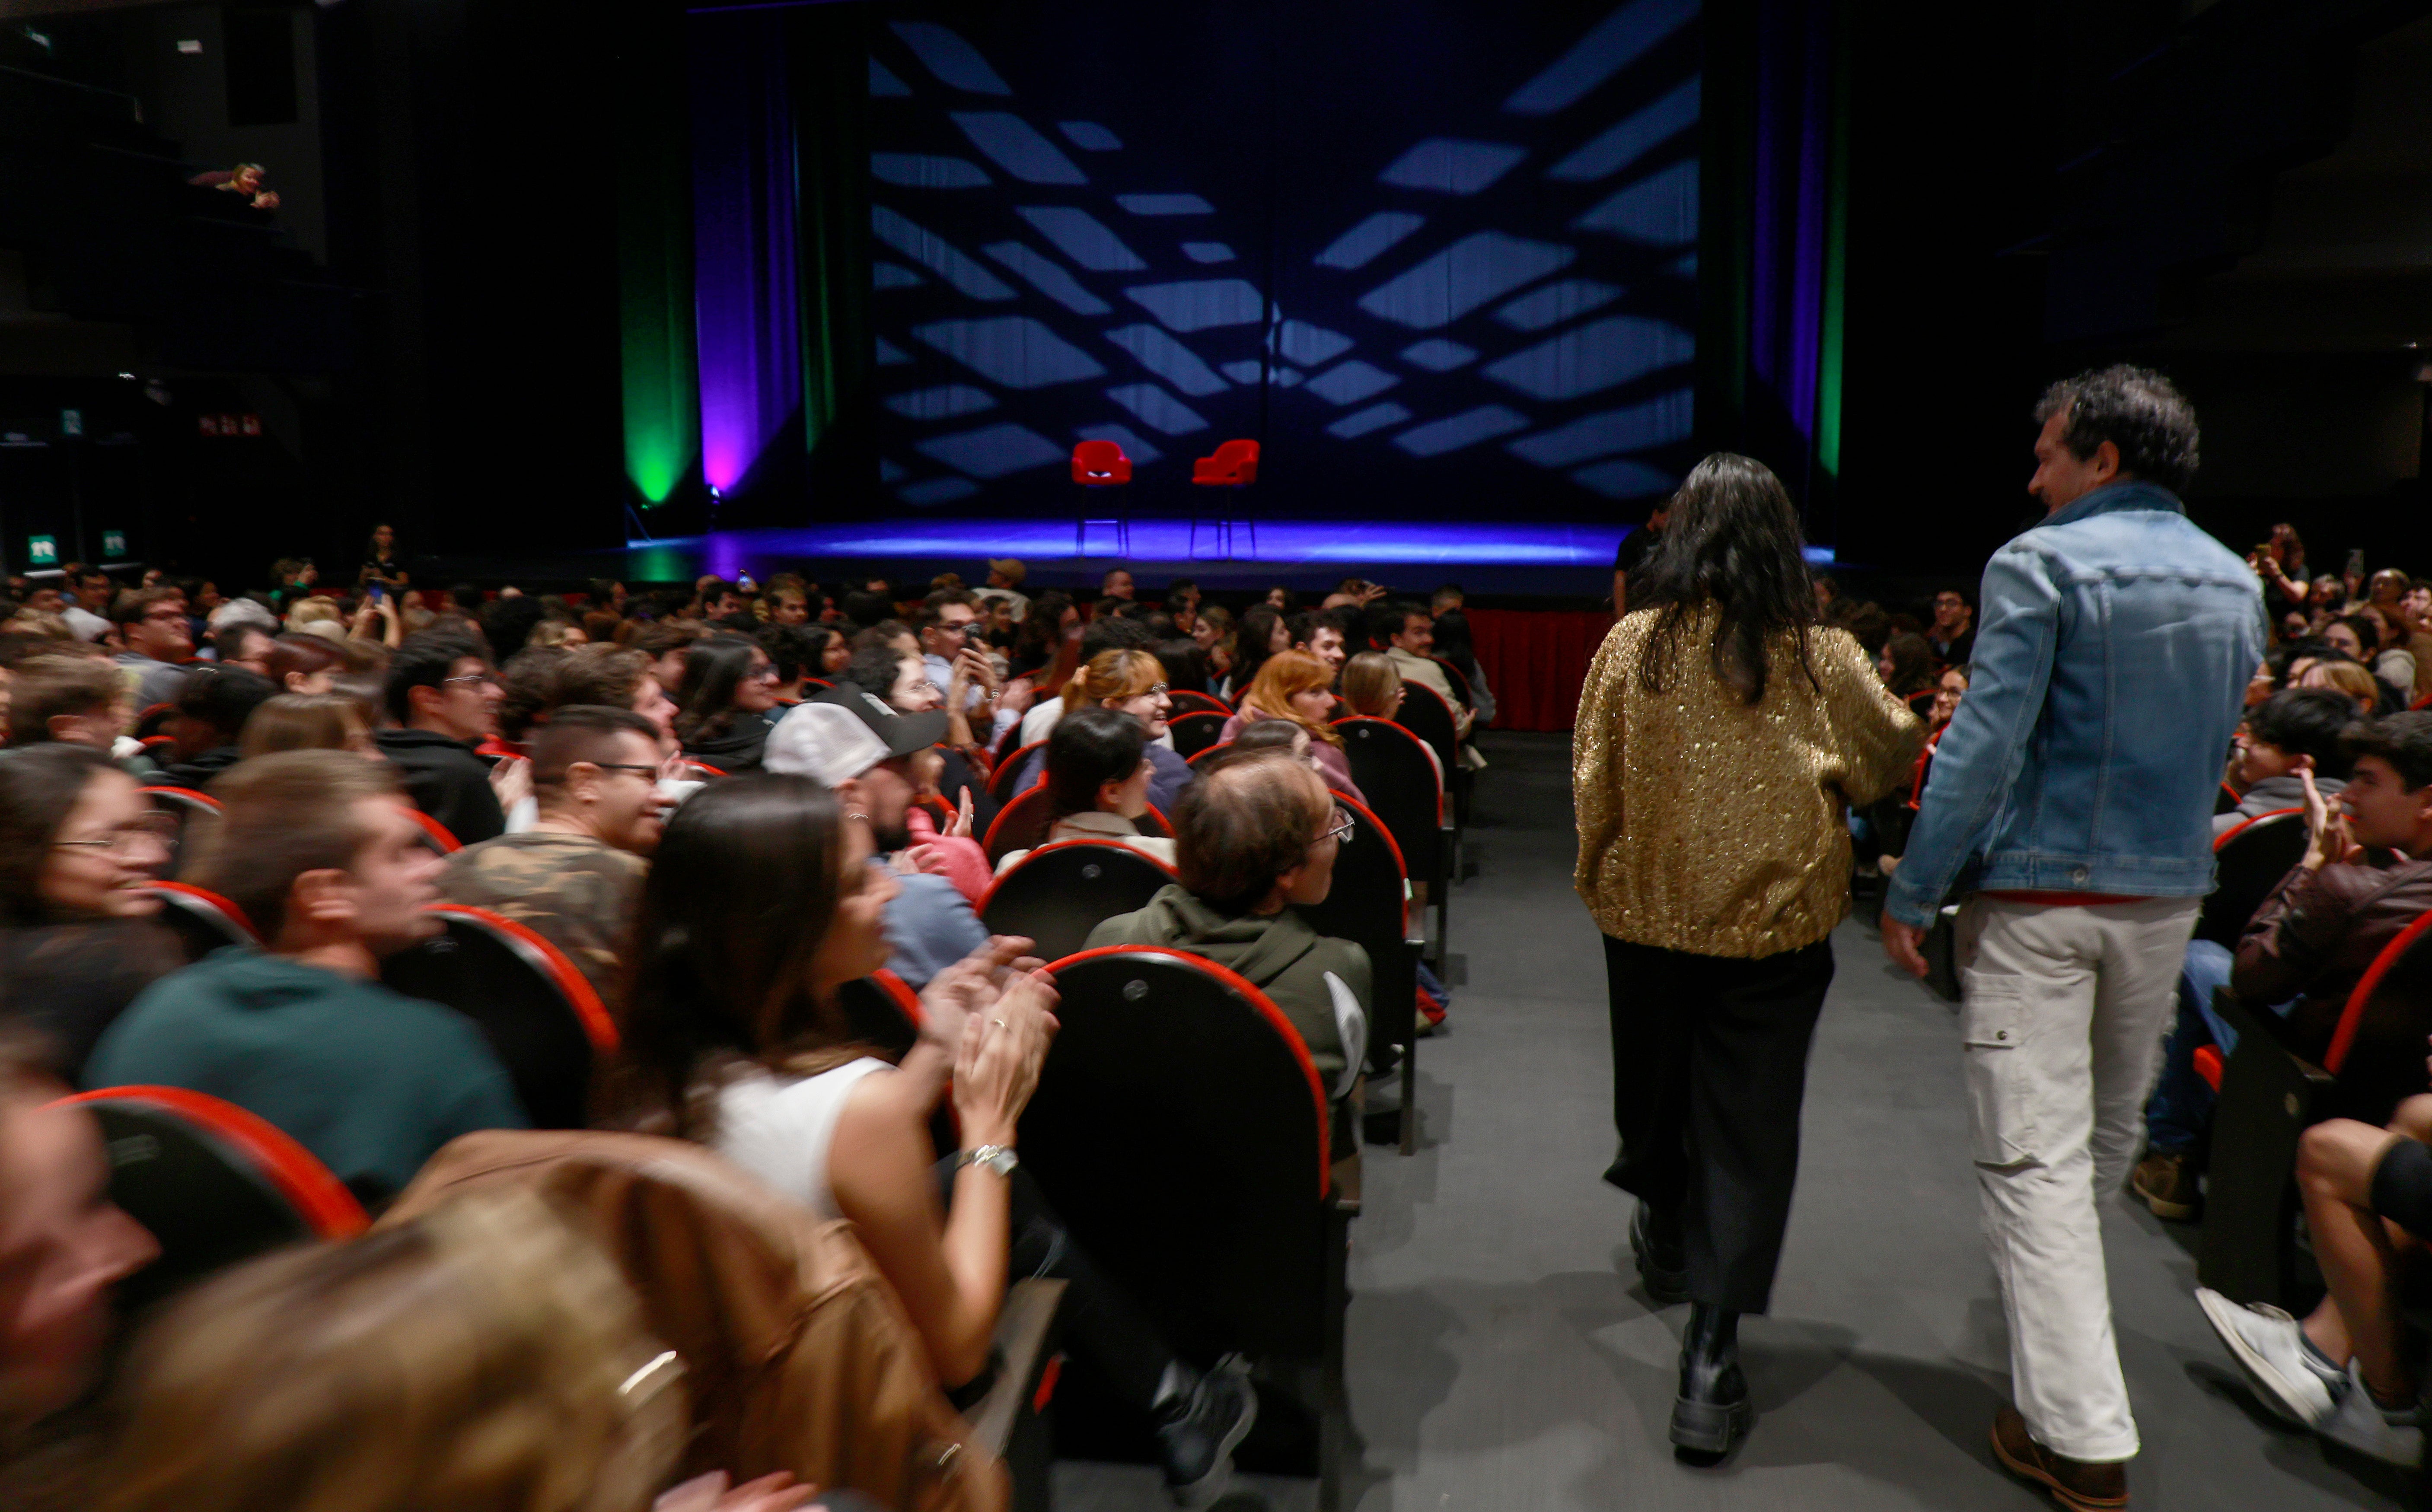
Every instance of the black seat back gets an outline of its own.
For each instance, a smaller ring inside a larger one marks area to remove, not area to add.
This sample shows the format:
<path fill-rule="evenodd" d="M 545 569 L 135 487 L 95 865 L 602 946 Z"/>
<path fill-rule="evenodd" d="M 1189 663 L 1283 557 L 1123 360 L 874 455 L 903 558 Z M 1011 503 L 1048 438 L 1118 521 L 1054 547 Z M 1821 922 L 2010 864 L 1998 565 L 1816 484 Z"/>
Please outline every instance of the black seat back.
<path fill-rule="evenodd" d="M 197 848 L 194 843 L 201 832 L 200 824 L 220 812 L 221 804 L 207 794 L 189 788 L 164 785 L 145 787 L 145 798 L 155 809 L 169 815 L 177 821 L 178 828 L 168 864 L 160 875 L 174 879 L 183 872 Z"/>
<path fill-rule="evenodd" d="M 1230 747 L 1234 743 L 1229 741 L 1221 741 L 1185 758 L 1190 764 L 1196 767 L 1214 754 Z"/>
<path fill-rule="evenodd" d="M 1005 805 L 985 834 L 984 848 L 991 866 L 1012 851 L 1038 848 L 1045 842 L 1051 823 L 1051 797 L 1043 781 L 1018 794 Z"/>
<path fill-rule="evenodd" d="M 110 1199 L 151 1233 L 161 1248 L 159 1259 L 119 1286 L 118 1304 L 128 1317 L 221 1270 L 271 1250 L 314 1238 L 339 1238 L 362 1232 L 367 1222 L 362 1207 L 332 1172 L 284 1133 L 244 1109 L 197 1092 L 173 1087 L 132 1086 L 99 1089 L 64 1100 L 88 1109 L 98 1121 L 110 1164 Z"/>
<path fill-rule="evenodd" d="M 1176 752 L 1188 760 L 1209 748 L 1218 743 L 1224 726 L 1232 715 L 1205 709 L 1174 714 L 1168 721 Z"/>
<path fill-rule="evenodd" d="M 1444 673 L 1448 686 L 1452 689 L 1455 700 L 1464 708 L 1476 709 L 1475 697 L 1467 676 L 1458 665 L 1441 657 L 1430 656 L 1427 659 L 1432 662 Z"/>
<path fill-rule="evenodd" d="M 2291 809 L 2266 813 L 2225 833 L 2215 842 L 2217 875 L 2215 889 L 2204 902 L 2193 936 L 2234 949 L 2255 911 L 2303 854 L 2309 840 L 2303 810 Z"/>
<path fill-rule="evenodd" d="M 1373 978 L 1368 1060 L 1372 1068 L 1391 1063 L 1382 1053 L 1388 1046 L 1407 1048 L 1414 1037 L 1416 1011 L 1416 955 L 1408 943 L 1407 873 L 1393 836 L 1371 810 L 1338 791 L 1334 800 L 1353 819 L 1353 835 L 1339 848 L 1328 897 L 1321 903 L 1292 905 L 1316 932 L 1359 943 L 1369 957 Z"/>
<path fill-rule="evenodd" d="M 1010 802 L 1017 793 L 1016 783 L 1022 767 L 1045 746 L 1043 741 L 1019 747 L 998 759 L 986 786 L 989 795 L 1000 805 Z"/>
<path fill-rule="evenodd" d="M 1090 932 L 1104 919 L 1143 908 L 1160 888 L 1177 879 L 1173 869 L 1140 851 L 1111 841 L 1067 840 L 1038 848 L 996 879 L 979 904 L 979 916 L 991 934 L 1026 936 L 1037 942 L 1034 953 L 1051 961 L 1081 950 Z"/>
<path fill-rule="evenodd" d="M 1191 690 L 1170 690 L 1169 697 L 1176 714 L 1194 712 L 1214 712 L 1228 718 L 1232 711 L 1222 699 L 1205 692 Z"/>
<path fill-rule="evenodd" d="M 1457 769 L 1458 748 L 1455 716 L 1444 697 L 1426 684 L 1406 680 L 1402 685 L 1406 697 L 1393 721 L 1422 739 L 1435 751 L 1444 771 L 1448 774 Z"/>
<path fill-rule="evenodd" d="M 1143 946 L 1087 950 L 1055 963 L 1060 1027 L 1021 1125 L 1021 1155 L 1079 1246 L 1157 1322 L 1161 1338 L 1186 1358 L 1208 1359 L 1236 1349 L 1255 1356 L 1313 1359 L 1323 1352 L 1327 1132 L 1326 1099 L 1303 1041 L 1276 1007 L 1241 977 L 1196 957 Z"/>
<path fill-rule="evenodd" d="M 1353 780 L 1375 814 L 1392 834 L 1412 879 L 1434 882 L 1439 872 L 1440 831 L 1443 820 L 1443 787 L 1430 752 L 1409 730 L 1390 721 L 1364 715 L 1336 721 L 1333 728 L 1342 739 Z"/>
<path fill-rule="evenodd" d="M 261 943 L 251 923 L 232 901 L 200 887 L 182 882 L 166 881 L 154 883 L 148 890 L 162 901 L 158 918 L 177 939 L 188 962 L 197 961 L 218 948 L 230 944 L 257 945 Z"/>
<path fill-rule="evenodd" d="M 531 929 L 487 910 L 444 902 L 430 909 L 443 920 L 443 932 L 382 962 L 381 981 L 397 993 L 450 1007 L 476 1021 L 508 1072 L 533 1128 L 586 1128 L 592 1069 L 616 1048 L 616 1032 L 594 988 L 566 957 Z"/>

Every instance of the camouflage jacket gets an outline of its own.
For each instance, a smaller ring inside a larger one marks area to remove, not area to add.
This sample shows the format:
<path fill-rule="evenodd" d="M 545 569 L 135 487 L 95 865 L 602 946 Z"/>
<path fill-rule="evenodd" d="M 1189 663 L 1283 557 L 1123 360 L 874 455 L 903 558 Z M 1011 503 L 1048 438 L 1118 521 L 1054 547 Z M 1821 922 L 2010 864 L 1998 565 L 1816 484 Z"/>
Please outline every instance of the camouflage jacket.
<path fill-rule="evenodd" d="M 537 831 L 503 835 L 451 854 L 437 884 L 444 899 L 491 910 L 530 928 L 566 953 L 609 1004 L 616 1002 L 620 949 L 633 922 L 647 867 L 642 858 L 586 836 Z"/>

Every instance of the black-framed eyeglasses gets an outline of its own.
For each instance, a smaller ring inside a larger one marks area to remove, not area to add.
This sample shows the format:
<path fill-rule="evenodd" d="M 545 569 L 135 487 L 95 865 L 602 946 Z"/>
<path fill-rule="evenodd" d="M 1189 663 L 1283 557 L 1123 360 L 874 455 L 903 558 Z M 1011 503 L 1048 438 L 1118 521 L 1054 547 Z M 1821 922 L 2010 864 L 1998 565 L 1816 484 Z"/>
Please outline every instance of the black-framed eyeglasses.
<path fill-rule="evenodd" d="M 119 855 L 147 841 L 174 850 L 178 839 L 181 825 L 174 815 L 156 813 L 141 816 L 114 829 L 108 835 L 98 838 L 54 841 L 54 845 L 59 848 L 94 849 Z"/>

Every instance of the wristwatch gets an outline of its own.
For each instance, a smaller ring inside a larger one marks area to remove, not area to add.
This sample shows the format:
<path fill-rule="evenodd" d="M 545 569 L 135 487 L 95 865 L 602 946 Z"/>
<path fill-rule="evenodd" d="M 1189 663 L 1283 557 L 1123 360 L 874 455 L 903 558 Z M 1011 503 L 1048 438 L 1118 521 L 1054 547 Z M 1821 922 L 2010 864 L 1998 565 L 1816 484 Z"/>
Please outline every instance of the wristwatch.
<path fill-rule="evenodd" d="M 1007 1177 L 1018 1164 L 1018 1155 L 1011 1147 L 997 1145 L 983 1145 L 959 1153 L 956 1167 L 958 1170 L 965 1166 L 979 1166 L 1000 1177 Z"/>

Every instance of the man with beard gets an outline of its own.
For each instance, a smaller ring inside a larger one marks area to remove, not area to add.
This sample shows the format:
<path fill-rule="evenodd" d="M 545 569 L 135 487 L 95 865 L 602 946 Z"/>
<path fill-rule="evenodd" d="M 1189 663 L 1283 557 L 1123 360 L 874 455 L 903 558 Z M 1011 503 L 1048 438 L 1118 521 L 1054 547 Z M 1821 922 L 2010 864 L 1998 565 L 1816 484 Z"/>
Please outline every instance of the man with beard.
<path fill-rule="evenodd" d="M 886 929 L 893 952 L 887 967 L 916 989 L 986 943 L 988 933 L 948 878 L 917 869 L 895 856 L 911 844 L 905 818 L 917 787 L 911 763 L 944 736 L 948 717 L 942 710 L 904 714 L 855 683 L 844 682 L 792 711 L 770 731 L 761 763 L 768 771 L 810 776 L 833 789 L 849 815 L 867 818 L 878 849 L 872 865 L 887 865 L 898 873 L 901 886 L 885 910 Z"/>

